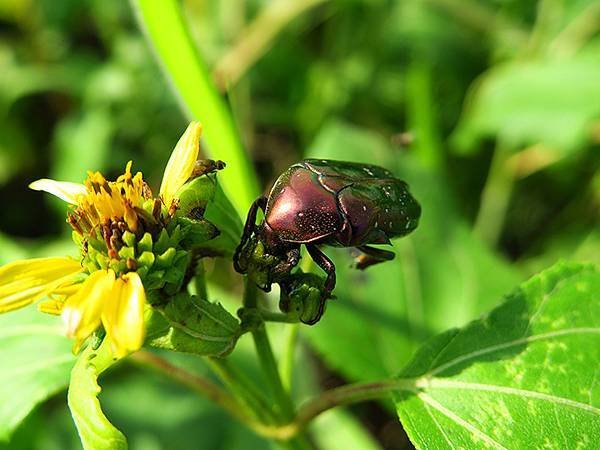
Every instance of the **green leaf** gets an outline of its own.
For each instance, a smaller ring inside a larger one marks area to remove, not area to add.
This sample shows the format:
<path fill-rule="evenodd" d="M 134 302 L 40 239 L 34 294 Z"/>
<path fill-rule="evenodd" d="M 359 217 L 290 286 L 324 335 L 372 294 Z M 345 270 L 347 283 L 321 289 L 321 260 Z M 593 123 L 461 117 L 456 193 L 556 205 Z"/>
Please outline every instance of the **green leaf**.
<path fill-rule="evenodd" d="M 95 351 L 90 347 L 86 348 L 79 357 L 72 371 L 68 394 L 68 404 L 83 446 L 85 450 L 124 450 L 128 448 L 125 436 L 111 424 L 102 411 L 98 396 L 101 390 L 97 382 L 98 376 L 116 362 L 113 358 L 108 340 L 105 340 L 101 346 Z"/>
<path fill-rule="evenodd" d="M 600 115 L 600 91 L 597 84 L 600 74 L 597 53 L 590 50 L 589 54 L 580 54 L 568 60 L 516 62 L 493 68 L 481 78 L 475 88 L 465 113 L 455 132 L 453 139 L 458 148 L 464 152 L 476 151 L 478 142 L 485 137 L 499 136 L 516 151 L 527 145 L 542 143 L 550 147 L 561 156 L 578 149 L 589 139 L 591 126 Z"/>
<path fill-rule="evenodd" d="M 399 177 L 409 182 L 411 192 L 421 204 L 423 212 L 419 226 L 410 236 L 393 241 L 393 247 L 385 247 L 396 252 L 395 260 L 371 267 L 363 272 L 350 268 L 351 256 L 348 250 L 327 249 L 326 253 L 335 260 L 339 280 L 334 293 L 337 298 L 328 302 L 326 312 L 320 323 L 315 326 L 302 328 L 312 344 L 331 366 L 352 380 L 373 380 L 397 373 L 424 340 L 450 327 L 463 325 L 492 307 L 501 295 L 518 283 L 519 278 L 504 260 L 494 254 L 473 236 L 468 225 L 458 214 L 451 191 L 444 179 L 434 172 L 424 169 L 412 159 L 406 158 L 394 164 L 390 159 L 392 151 L 386 141 L 376 134 L 339 123 L 333 123 L 325 127 L 313 145 L 309 156 L 369 162 L 382 165 L 394 170 Z"/>
<path fill-rule="evenodd" d="M 174 0 L 157 2 L 150 0 L 132 0 L 132 4 L 137 13 L 140 23 L 145 29 L 147 38 L 154 48 L 162 66 L 180 97 L 184 107 L 191 116 L 203 123 L 209 154 L 213 157 L 226 161 L 229 167 L 221 176 L 224 189 L 233 203 L 239 215 L 244 216 L 248 208 L 258 195 L 258 184 L 248 157 L 243 148 L 230 112 L 214 85 L 205 63 L 200 56 L 193 42 L 179 3 Z"/>
<path fill-rule="evenodd" d="M 63 336 L 59 322 L 57 318 L 41 314 L 33 307 L 0 315 L 0 362 L 0 400 L 0 441 L 8 440 L 14 430 L 36 405 L 65 388 L 68 384 L 70 371 L 75 359 L 71 351 L 71 342 Z"/>
<path fill-rule="evenodd" d="M 172 298 L 165 308 L 160 312 L 153 312 L 148 326 L 146 342 L 150 346 L 206 356 L 224 356 L 232 351 L 241 333 L 239 321 L 225 310 L 220 304 L 207 301 L 196 296 L 190 296 L 186 294 L 179 294 Z"/>
<path fill-rule="evenodd" d="M 414 389 L 397 394 L 396 403 L 399 416 L 413 443 L 420 448 L 593 448 L 600 434 L 600 389 L 598 383 L 600 372 L 600 271 L 598 266 L 569 263 L 559 263 L 524 283 L 508 297 L 507 301 L 488 315 L 458 330 L 451 330 L 431 340 L 419 351 L 400 377 L 414 381 Z"/>

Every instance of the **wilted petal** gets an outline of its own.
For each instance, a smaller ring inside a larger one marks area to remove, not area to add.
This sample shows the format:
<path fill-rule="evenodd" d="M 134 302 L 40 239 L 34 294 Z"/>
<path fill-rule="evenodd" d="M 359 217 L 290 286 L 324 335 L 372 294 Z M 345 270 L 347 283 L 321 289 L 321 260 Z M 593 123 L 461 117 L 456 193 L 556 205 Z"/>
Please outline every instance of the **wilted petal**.
<path fill-rule="evenodd" d="M 0 268 L 0 312 L 5 312 L 25 306 L 40 299 L 65 283 L 76 274 L 82 271 L 81 265 L 73 259 L 61 257 L 52 257 L 15 261 Z"/>
<path fill-rule="evenodd" d="M 62 309 L 62 318 L 66 328 L 66 333 L 69 337 L 76 338 L 79 343 L 87 338 L 100 324 L 103 305 L 109 301 L 113 287 L 115 283 L 115 273 L 111 270 L 106 271 L 100 270 L 92 273 L 83 283 L 78 291 L 73 295 L 67 299 Z"/>
<path fill-rule="evenodd" d="M 77 199 L 81 196 L 87 194 L 87 189 L 83 184 L 68 182 L 63 182 L 50 179 L 41 179 L 30 183 L 29 187 L 34 190 L 47 192 L 56 196 L 68 203 L 76 205 L 78 203 Z"/>
<path fill-rule="evenodd" d="M 176 192 L 189 178 L 193 171 L 195 162 L 198 156 L 200 139 L 202 131 L 202 127 L 200 123 L 196 122 L 191 122 L 177 144 L 173 151 L 165 169 L 159 193 L 168 207 Z"/>
<path fill-rule="evenodd" d="M 144 322 L 144 307 L 146 303 L 145 291 L 139 275 L 135 272 L 129 272 L 116 280 L 110 300 L 105 306 L 102 315 L 102 321 L 107 332 L 107 336 L 111 341 L 113 353 L 118 358 L 124 357 L 129 353 L 138 350 L 143 344 L 145 331 Z"/>

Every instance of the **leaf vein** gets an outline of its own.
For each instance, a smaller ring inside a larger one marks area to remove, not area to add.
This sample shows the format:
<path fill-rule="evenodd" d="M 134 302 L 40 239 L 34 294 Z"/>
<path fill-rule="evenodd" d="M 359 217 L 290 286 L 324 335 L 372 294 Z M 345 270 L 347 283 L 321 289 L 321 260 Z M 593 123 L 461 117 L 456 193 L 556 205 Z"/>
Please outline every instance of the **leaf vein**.
<path fill-rule="evenodd" d="M 600 409 L 590 405 L 574 400 L 567 398 L 535 391 L 504 386 L 449 380 L 435 379 L 429 380 L 422 380 L 416 383 L 417 387 L 428 389 L 460 389 L 485 391 L 504 394 L 521 396 L 555 403 L 583 410 L 595 414 L 600 415 Z"/>
<path fill-rule="evenodd" d="M 441 426 L 435 417 L 432 413 L 430 409 L 430 405 L 426 402 L 424 403 L 425 409 L 440 432 L 448 444 L 450 448 L 454 449 L 455 448 L 453 444 L 450 440 Z"/>
<path fill-rule="evenodd" d="M 508 450 L 508 449 L 480 430 L 452 411 L 448 409 L 427 394 L 420 392 L 417 395 L 422 401 L 430 405 L 455 422 L 485 442 L 492 447 L 503 450 Z"/>
<path fill-rule="evenodd" d="M 530 336 L 487 347 L 459 356 L 439 366 L 425 375 L 423 377 L 431 377 L 451 367 L 479 356 L 506 349 L 512 347 L 541 340 L 550 339 L 575 334 L 600 334 L 600 328 L 591 328 L 584 327 L 580 328 L 575 328 L 567 329 Z"/>

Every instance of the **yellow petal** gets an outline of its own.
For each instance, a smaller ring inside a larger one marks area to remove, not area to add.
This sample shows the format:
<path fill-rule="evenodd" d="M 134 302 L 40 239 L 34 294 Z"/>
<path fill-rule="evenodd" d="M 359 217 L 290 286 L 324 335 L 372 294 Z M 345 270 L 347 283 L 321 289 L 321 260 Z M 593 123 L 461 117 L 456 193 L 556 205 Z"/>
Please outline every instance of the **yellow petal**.
<path fill-rule="evenodd" d="M 87 194 L 87 190 L 84 184 L 68 182 L 63 182 L 50 179 L 41 179 L 30 183 L 29 187 L 34 190 L 47 192 L 56 196 L 68 203 L 76 205 L 78 202 L 78 198 Z"/>
<path fill-rule="evenodd" d="M 120 358 L 125 356 L 129 353 L 138 350 L 143 344 L 145 332 L 144 321 L 144 309 L 146 302 L 145 291 L 139 275 L 135 272 L 129 272 L 116 280 L 110 300 L 105 306 L 102 315 L 102 320 L 112 347 L 115 357 Z"/>
<path fill-rule="evenodd" d="M 173 151 L 165 169 L 160 189 L 160 194 L 166 206 L 170 206 L 172 199 L 177 191 L 189 178 L 193 171 L 195 162 L 198 158 L 200 138 L 202 131 L 202 127 L 200 123 L 196 122 L 191 122 L 177 144 Z"/>
<path fill-rule="evenodd" d="M 109 302 L 112 290 L 115 283 L 115 273 L 111 270 L 106 271 L 100 270 L 92 273 L 83 283 L 78 291 L 73 295 L 67 299 L 62 309 L 62 318 L 66 329 L 66 333 L 69 337 L 76 338 L 79 343 L 87 338 L 100 324 L 102 311 L 104 305 Z"/>
<path fill-rule="evenodd" d="M 0 268 L 0 313 L 23 307 L 38 300 L 70 280 L 73 276 L 82 271 L 81 265 L 73 259 L 61 257 L 52 257 L 15 261 Z"/>

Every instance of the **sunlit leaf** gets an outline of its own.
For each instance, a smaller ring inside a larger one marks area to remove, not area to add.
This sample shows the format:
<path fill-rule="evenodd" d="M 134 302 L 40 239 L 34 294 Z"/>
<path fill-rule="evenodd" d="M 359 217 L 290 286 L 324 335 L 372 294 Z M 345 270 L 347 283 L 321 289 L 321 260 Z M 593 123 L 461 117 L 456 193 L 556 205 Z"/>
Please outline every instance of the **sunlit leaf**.
<path fill-rule="evenodd" d="M 488 315 L 459 330 L 451 330 L 429 341 L 401 373 L 400 378 L 416 378 L 414 389 L 404 391 L 395 398 L 400 418 L 413 443 L 419 448 L 594 448 L 600 435 L 600 388 L 597 381 L 600 373 L 600 271 L 597 266 L 560 263 L 533 277 L 508 296 L 507 301 Z"/>
<path fill-rule="evenodd" d="M 39 313 L 34 306 L 22 310 L 0 315 L 0 386 L 0 440 L 8 440 L 14 430 L 36 405 L 68 386 L 70 372 L 75 360 L 71 350 L 71 341 L 63 336 L 59 319 Z"/>

